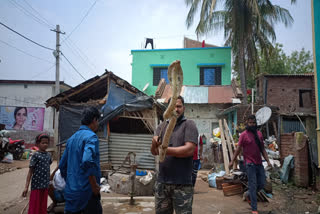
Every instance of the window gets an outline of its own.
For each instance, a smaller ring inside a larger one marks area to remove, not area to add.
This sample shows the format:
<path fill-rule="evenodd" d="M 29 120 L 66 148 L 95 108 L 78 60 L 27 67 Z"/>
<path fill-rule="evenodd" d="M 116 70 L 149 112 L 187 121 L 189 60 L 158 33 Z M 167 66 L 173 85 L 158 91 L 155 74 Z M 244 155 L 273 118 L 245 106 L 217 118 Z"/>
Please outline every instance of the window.
<path fill-rule="evenodd" d="M 299 107 L 310 108 L 312 107 L 312 96 L 311 94 L 312 90 L 310 89 L 300 89 L 299 92 Z"/>
<path fill-rule="evenodd" d="M 153 70 L 153 86 L 158 86 L 160 80 L 163 78 L 165 79 L 167 84 L 169 83 L 168 77 L 167 74 L 168 68 L 166 67 L 154 67 Z"/>
<path fill-rule="evenodd" d="M 200 70 L 200 85 L 221 85 L 221 67 L 201 67 Z"/>

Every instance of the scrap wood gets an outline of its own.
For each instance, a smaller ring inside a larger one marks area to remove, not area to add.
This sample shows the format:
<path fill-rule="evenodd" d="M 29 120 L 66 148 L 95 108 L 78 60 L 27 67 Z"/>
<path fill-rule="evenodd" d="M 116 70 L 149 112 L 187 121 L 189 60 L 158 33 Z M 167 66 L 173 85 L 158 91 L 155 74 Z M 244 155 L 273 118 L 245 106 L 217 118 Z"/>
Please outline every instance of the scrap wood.
<path fill-rule="evenodd" d="M 230 196 L 240 194 L 243 192 L 242 184 L 230 184 L 226 185 L 222 184 L 222 188 L 223 190 L 224 196 Z"/>
<path fill-rule="evenodd" d="M 236 149 L 234 148 L 236 147 L 232 147 L 231 142 L 232 142 L 233 142 L 233 146 L 234 146 L 234 143 L 233 138 L 228 127 L 226 119 L 224 119 L 224 125 L 226 134 L 225 132 L 225 134 L 227 142 L 230 158 L 231 161 L 233 156 L 234 151 L 233 148 Z M 233 165 L 233 169 L 236 169 L 237 167 L 237 162 L 235 161 Z M 230 140 L 232 139 L 232 141 Z"/>
<path fill-rule="evenodd" d="M 224 124 L 225 130 L 223 131 L 226 139 L 228 150 L 230 158 L 231 160 L 233 155 L 233 150 L 231 144 L 231 142 L 227 127 L 228 127 L 227 124 L 226 120 L 224 118 Z"/>
<path fill-rule="evenodd" d="M 227 175 L 230 174 L 229 165 L 228 151 L 227 150 L 225 138 L 223 130 L 222 122 L 221 118 L 219 121 L 219 125 L 221 136 L 221 140 L 223 152 L 224 164 L 225 170 Z"/>
<path fill-rule="evenodd" d="M 227 124 L 227 122 L 225 118 L 224 121 L 226 131 L 228 134 L 230 138 L 231 142 L 233 146 L 234 151 L 236 149 L 234 140 L 230 130 Z"/>

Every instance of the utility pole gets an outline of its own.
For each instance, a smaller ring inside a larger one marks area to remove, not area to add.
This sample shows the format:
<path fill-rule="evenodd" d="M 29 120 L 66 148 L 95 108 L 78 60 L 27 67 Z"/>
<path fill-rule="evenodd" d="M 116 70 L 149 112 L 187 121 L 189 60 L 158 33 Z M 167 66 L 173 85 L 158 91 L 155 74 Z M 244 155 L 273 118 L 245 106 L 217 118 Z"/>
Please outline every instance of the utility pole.
<path fill-rule="evenodd" d="M 50 30 L 56 32 L 56 49 L 53 53 L 56 59 L 56 71 L 55 90 L 55 95 L 58 95 L 60 92 L 60 83 L 59 79 L 60 73 L 60 34 L 64 34 L 64 33 L 60 31 L 60 26 L 58 25 L 56 25 L 56 29 L 54 29 Z M 54 145 L 56 145 L 59 143 L 59 139 L 58 126 L 59 126 L 58 119 L 58 112 L 56 108 L 55 107 L 54 116 Z M 57 155 L 57 149 L 55 146 L 55 151 Z M 58 158 L 59 160 L 59 157 Z"/>

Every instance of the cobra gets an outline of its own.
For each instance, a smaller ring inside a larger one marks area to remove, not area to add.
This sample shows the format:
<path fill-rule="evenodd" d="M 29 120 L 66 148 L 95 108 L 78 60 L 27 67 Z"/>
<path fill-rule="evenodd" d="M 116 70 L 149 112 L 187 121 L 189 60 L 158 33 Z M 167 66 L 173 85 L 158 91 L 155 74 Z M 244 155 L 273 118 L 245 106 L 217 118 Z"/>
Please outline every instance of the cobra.
<path fill-rule="evenodd" d="M 169 123 L 167 127 L 163 138 L 162 143 L 159 147 L 159 158 L 160 162 L 164 161 L 170 138 L 177 121 L 177 115 L 175 111 L 175 109 L 176 101 L 179 96 L 181 92 L 183 81 L 183 72 L 179 60 L 176 60 L 169 66 L 168 71 L 168 77 L 170 85 L 172 92 L 172 96 L 169 104 L 167 109 L 166 110 L 163 115 L 164 120 L 168 120 L 169 118 Z"/>

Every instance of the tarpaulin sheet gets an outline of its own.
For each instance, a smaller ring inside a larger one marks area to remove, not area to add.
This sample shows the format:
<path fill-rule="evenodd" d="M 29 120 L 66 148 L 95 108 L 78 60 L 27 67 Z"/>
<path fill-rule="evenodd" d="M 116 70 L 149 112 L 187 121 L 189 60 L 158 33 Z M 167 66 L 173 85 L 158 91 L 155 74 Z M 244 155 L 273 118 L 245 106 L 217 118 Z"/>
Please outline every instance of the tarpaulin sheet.
<path fill-rule="evenodd" d="M 283 165 L 280 171 L 280 178 L 283 183 L 288 183 L 289 176 L 290 172 L 291 171 L 289 170 L 294 168 L 294 159 L 293 155 L 288 155 L 290 156 L 285 157 Z"/>
<path fill-rule="evenodd" d="M 81 121 L 82 113 L 86 106 L 82 106 L 62 105 L 60 106 L 59 121 L 59 130 L 60 142 L 64 142 L 65 141 L 70 137 L 78 130 L 81 125 Z"/>
<path fill-rule="evenodd" d="M 153 104 L 154 100 L 150 97 L 141 93 L 138 93 L 135 95 L 129 92 L 118 86 L 112 82 L 110 82 L 109 91 L 109 93 L 106 104 L 102 107 L 102 110 L 103 116 L 99 124 L 103 124 L 120 114 L 124 111 L 132 112 L 135 111 L 140 111 L 144 109 L 152 109 Z"/>
<path fill-rule="evenodd" d="M 152 109 L 153 103 L 154 102 L 153 98 L 148 96 L 141 93 L 133 94 L 118 86 L 111 81 L 110 83 L 108 99 L 105 105 L 99 107 L 97 108 L 101 108 L 102 117 L 99 121 L 100 126 L 102 126 L 110 120 L 125 111 L 131 112 L 136 111 L 140 111 L 146 109 Z M 83 110 L 89 106 L 83 105 L 84 106 L 75 105 L 61 105 L 60 108 L 59 123 L 60 143 L 66 141 L 70 137 L 78 130 L 81 125 L 81 119 Z"/>

